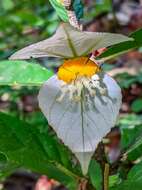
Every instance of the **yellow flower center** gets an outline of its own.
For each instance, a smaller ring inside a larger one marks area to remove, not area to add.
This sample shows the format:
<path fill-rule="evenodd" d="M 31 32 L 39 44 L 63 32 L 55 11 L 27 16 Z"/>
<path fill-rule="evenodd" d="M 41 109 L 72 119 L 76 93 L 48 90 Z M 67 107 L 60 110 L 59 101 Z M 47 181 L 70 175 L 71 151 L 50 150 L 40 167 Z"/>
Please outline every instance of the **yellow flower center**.
<path fill-rule="evenodd" d="M 99 66 L 92 61 L 87 57 L 80 57 L 82 58 L 77 58 L 64 61 L 64 63 L 60 66 L 57 74 L 59 79 L 67 83 L 71 83 L 71 82 L 76 80 L 78 78 L 82 77 L 86 77 L 90 78 L 95 74 L 99 72 L 100 70 Z"/>

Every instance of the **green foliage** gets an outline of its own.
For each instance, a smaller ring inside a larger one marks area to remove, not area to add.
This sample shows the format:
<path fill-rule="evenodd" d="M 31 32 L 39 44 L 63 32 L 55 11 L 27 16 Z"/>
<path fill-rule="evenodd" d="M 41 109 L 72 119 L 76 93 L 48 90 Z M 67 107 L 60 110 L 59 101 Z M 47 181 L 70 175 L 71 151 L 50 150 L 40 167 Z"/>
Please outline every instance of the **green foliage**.
<path fill-rule="evenodd" d="M 133 145 L 128 149 L 126 153 L 128 160 L 131 160 L 132 161 L 137 159 L 142 156 L 142 135 L 140 135 L 135 141 L 134 143 L 133 141 Z"/>
<path fill-rule="evenodd" d="M 142 184 L 142 182 L 140 181 L 131 181 L 127 180 L 129 181 L 124 182 L 121 184 L 120 184 L 116 187 L 109 189 L 112 190 L 141 190 Z"/>
<path fill-rule="evenodd" d="M 61 19 L 65 22 L 69 21 L 68 20 L 68 17 L 67 12 L 65 8 L 62 4 L 60 0 L 49 0 L 52 5 Z"/>
<path fill-rule="evenodd" d="M 130 170 L 129 174 L 128 172 L 127 180 L 125 180 L 117 186 L 113 188 L 110 189 L 113 190 L 140 190 L 142 186 L 142 163 L 140 163 L 136 165 Z"/>
<path fill-rule="evenodd" d="M 121 181 L 120 176 L 119 178 L 119 174 L 117 174 L 109 176 L 109 186 L 110 188 L 115 186 L 119 184 Z"/>
<path fill-rule="evenodd" d="M 139 83 L 142 84 L 142 74 L 141 70 L 138 74 L 137 72 L 137 75 L 131 75 L 127 73 L 118 74 L 116 77 L 116 79 L 117 79 L 120 86 L 120 87 L 126 89 L 124 88 L 129 89 L 127 88 L 131 87 L 132 83 L 133 84 Z"/>
<path fill-rule="evenodd" d="M 126 156 L 128 160 L 133 161 L 141 157 L 142 155 L 142 122 L 142 118 L 141 116 L 133 115 L 128 115 L 124 117 L 119 121 L 119 124 L 121 132 L 121 146 L 122 150 L 125 150 L 125 158 Z"/>
<path fill-rule="evenodd" d="M 89 167 L 89 175 L 92 185 L 97 189 L 95 190 L 99 190 L 102 189 L 102 185 L 103 179 L 102 171 L 100 166 L 99 163 L 96 162 L 98 161 L 92 160 Z"/>
<path fill-rule="evenodd" d="M 11 0 L 4 0 L 6 1 L 2 1 L 2 5 L 0 6 L 2 6 L 4 10 L 9 10 L 13 9 L 14 5 L 14 2 Z"/>
<path fill-rule="evenodd" d="M 136 112 L 137 113 L 142 111 L 142 98 L 140 98 L 136 99 L 132 104 L 131 107 L 132 111 Z"/>
<path fill-rule="evenodd" d="M 112 9 L 111 0 L 103 0 L 99 1 L 94 1 L 93 0 L 92 5 L 89 10 L 90 11 L 85 12 L 85 20 L 89 20 L 93 18 L 94 17 L 98 16 L 98 15 L 112 11 Z"/>
<path fill-rule="evenodd" d="M 42 84 L 52 76 L 53 74 L 52 72 L 47 70 L 46 68 L 42 67 L 38 64 L 34 63 L 29 63 L 25 61 L 0 61 L 0 85 L 22 85 L 29 86 L 27 85 L 34 86 L 38 86 Z"/>
<path fill-rule="evenodd" d="M 2 180 L 9 175 L 17 168 L 18 164 L 8 161 L 8 159 L 4 154 L 0 152 L 0 179 Z"/>
<path fill-rule="evenodd" d="M 39 41 L 42 39 L 49 37 L 56 29 L 59 23 L 59 21 L 58 16 L 57 16 L 49 2 L 44 0 L 25 1 L 11 0 L 1 0 L 0 7 L 0 59 L 2 60 L 8 57 L 14 52 L 19 49 L 31 43 Z"/>
<path fill-rule="evenodd" d="M 122 149 L 126 149 L 130 147 L 132 144 L 133 146 L 134 140 L 135 142 L 137 138 L 142 132 L 142 117 L 132 114 L 128 114 L 130 115 L 126 115 L 120 119 L 118 124 L 119 124 L 120 129 L 121 133 L 121 147 Z"/>
<path fill-rule="evenodd" d="M 56 139 L 51 137 L 47 132 L 42 133 L 35 127 L 25 122 L 21 121 L 15 117 L 2 113 L 0 113 L 0 137 L 1 151 L 2 153 L 1 158 L 7 158 L 8 162 L 14 164 L 18 167 L 21 166 L 43 174 L 45 174 L 52 178 L 54 178 L 66 185 L 70 189 L 76 189 L 77 181 L 76 174 L 72 173 L 72 168 L 69 155 L 63 145 L 59 144 Z M 64 151 L 64 155 L 59 153 L 60 149 Z"/>
<path fill-rule="evenodd" d="M 111 59 L 114 58 L 114 57 L 124 53 L 131 50 L 135 48 L 138 48 L 142 46 L 142 37 L 141 39 L 142 33 L 142 29 L 140 29 L 136 31 L 131 34 L 130 37 L 131 37 L 135 40 L 133 41 L 123 42 L 119 44 L 115 45 L 114 45 L 102 54 L 101 53 L 101 57 L 100 55 L 99 58 L 103 58 L 105 60 Z"/>

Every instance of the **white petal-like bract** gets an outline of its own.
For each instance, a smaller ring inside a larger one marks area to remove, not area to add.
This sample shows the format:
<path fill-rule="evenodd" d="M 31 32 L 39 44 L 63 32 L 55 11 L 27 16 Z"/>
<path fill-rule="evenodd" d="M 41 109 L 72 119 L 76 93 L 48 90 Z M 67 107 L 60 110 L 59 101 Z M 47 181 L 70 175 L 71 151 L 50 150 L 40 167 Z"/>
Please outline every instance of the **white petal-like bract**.
<path fill-rule="evenodd" d="M 91 157 L 96 149 L 98 144 L 102 139 L 110 130 L 115 124 L 120 109 L 122 96 L 121 95 L 121 90 L 117 83 L 109 76 L 106 73 L 102 79 L 108 90 L 108 96 L 96 96 L 91 99 L 87 103 L 83 100 L 78 102 L 74 102 L 69 100 L 68 93 L 60 103 L 56 101 L 60 94 L 61 90 L 61 85 L 62 81 L 58 80 L 57 76 L 55 75 L 48 80 L 43 86 L 40 90 L 38 98 L 40 107 L 46 118 L 57 134 L 57 135 L 70 149 L 77 157 L 81 164 L 82 169 L 84 174 L 88 173 L 87 172 Z"/>
<path fill-rule="evenodd" d="M 10 59 L 26 59 L 42 57 L 53 57 L 70 58 L 88 55 L 88 54 L 92 52 L 92 50 L 96 50 L 100 48 L 107 47 L 121 42 L 133 40 L 133 39 L 120 34 L 107 33 L 91 32 L 83 32 L 76 29 L 70 25 L 65 23 L 60 25 L 55 34 L 51 37 L 47 39 L 37 43 L 31 45 L 20 50 L 11 56 Z"/>

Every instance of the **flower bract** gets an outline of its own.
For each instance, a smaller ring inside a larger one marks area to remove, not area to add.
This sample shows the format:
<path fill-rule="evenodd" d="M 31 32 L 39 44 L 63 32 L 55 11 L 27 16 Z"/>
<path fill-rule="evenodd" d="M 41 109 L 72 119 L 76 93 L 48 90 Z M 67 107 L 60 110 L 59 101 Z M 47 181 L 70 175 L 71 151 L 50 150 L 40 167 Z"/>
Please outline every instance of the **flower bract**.
<path fill-rule="evenodd" d="M 51 37 L 47 39 L 37 43 L 31 45 L 20 50 L 11 56 L 10 59 L 26 59 L 42 57 L 52 57 L 71 58 L 85 56 L 92 52 L 94 50 L 98 50 L 96 49 L 107 47 L 121 42 L 133 40 L 133 39 L 120 34 L 107 33 L 91 32 L 86 32 L 80 31 L 76 29 L 70 25 L 65 23 L 60 25 L 55 34 Z"/>

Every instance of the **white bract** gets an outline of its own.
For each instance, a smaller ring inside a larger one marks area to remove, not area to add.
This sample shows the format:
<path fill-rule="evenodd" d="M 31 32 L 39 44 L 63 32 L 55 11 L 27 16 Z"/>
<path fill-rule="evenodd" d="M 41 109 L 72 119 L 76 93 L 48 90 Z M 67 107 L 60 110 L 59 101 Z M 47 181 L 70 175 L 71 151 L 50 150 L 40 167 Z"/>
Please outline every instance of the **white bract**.
<path fill-rule="evenodd" d="M 115 124 L 119 111 L 121 104 L 121 89 L 113 79 L 106 74 L 102 79 L 107 88 L 108 94 L 107 96 L 99 96 L 89 97 L 88 101 L 87 103 L 85 97 L 80 100 L 82 101 L 70 101 L 67 92 L 66 94 L 61 102 L 58 102 L 57 99 L 59 96 L 61 91 L 62 81 L 60 81 L 56 75 L 52 77 L 44 84 L 39 93 L 39 105 L 46 118 L 47 118 L 49 123 L 53 128 L 56 132 L 59 138 L 63 140 L 63 141 L 72 151 L 77 157 L 81 164 L 84 175 L 87 173 L 89 163 L 92 156 L 98 144 L 102 139 L 110 130 Z M 92 79 L 96 76 L 93 76 L 92 78 Z"/>
<path fill-rule="evenodd" d="M 120 34 L 105 33 L 91 32 L 83 32 L 76 29 L 71 26 L 72 25 L 66 24 L 61 24 L 54 35 L 51 37 L 47 39 L 37 43 L 31 45 L 20 50 L 11 56 L 10 59 L 27 59 L 34 58 L 51 56 L 52 57 L 71 58 L 88 55 L 90 53 L 94 50 L 96 50 L 100 48 L 107 47 L 121 42 L 133 40 L 133 39 Z"/>
<path fill-rule="evenodd" d="M 96 65 L 92 62 L 78 63 L 78 60 L 76 59 L 73 66 L 71 65 L 75 57 L 76 58 L 86 56 L 94 50 L 105 47 L 125 41 L 132 40 L 132 39 L 119 34 L 118 34 L 87 32 L 82 32 L 67 24 L 62 24 L 56 32 L 51 38 L 29 46 L 19 51 L 10 57 L 13 59 L 25 59 L 49 56 L 56 57 L 60 57 L 65 59 L 69 59 L 69 63 L 65 64 L 66 68 L 62 65 L 61 73 L 52 77 L 47 81 L 45 83 L 40 90 L 38 98 L 40 107 L 46 118 L 61 140 L 67 145 L 80 161 L 83 173 L 87 173 L 90 160 L 98 144 L 102 139 L 110 130 L 115 124 L 120 109 L 122 96 L 120 87 L 117 84 L 112 78 L 98 69 Z M 90 74 L 93 70 L 95 68 L 94 74 Z M 82 58 L 79 60 L 84 60 L 87 58 Z M 82 70 L 86 68 L 89 70 Z M 77 68 L 79 72 L 76 72 Z"/>

